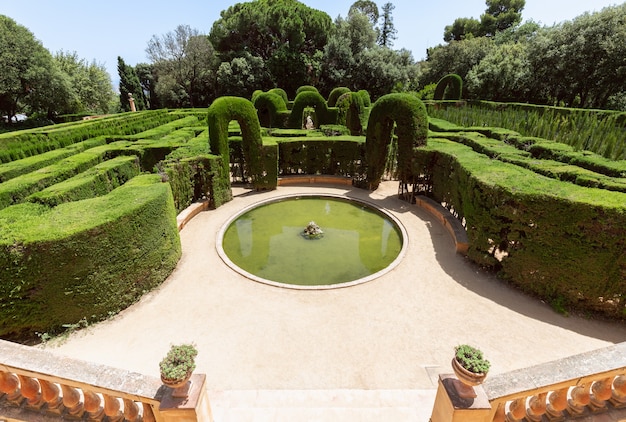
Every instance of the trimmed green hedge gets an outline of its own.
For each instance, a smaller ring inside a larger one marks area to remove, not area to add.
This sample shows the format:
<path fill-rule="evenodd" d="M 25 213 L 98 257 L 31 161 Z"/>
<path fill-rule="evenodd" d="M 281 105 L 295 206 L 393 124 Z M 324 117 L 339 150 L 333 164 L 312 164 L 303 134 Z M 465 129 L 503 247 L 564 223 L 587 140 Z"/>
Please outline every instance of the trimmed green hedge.
<path fill-rule="evenodd" d="M 106 136 L 101 136 L 74 144 L 67 147 L 54 150 L 26 158 L 5 163 L 0 165 L 0 183 L 4 182 L 15 177 L 29 173 L 52 164 L 62 159 L 76 154 L 96 146 L 104 145 L 106 142 Z"/>
<path fill-rule="evenodd" d="M 220 97 L 214 101 L 209 108 L 207 117 L 211 152 L 222 157 L 223 172 L 222 176 L 228 179 L 228 185 L 230 185 L 230 179 L 228 133 L 229 122 L 236 119 L 240 125 L 243 141 L 242 143 L 246 169 L 255 189 L 274 189 L 277 185 L 277 180 L 269 175 L 276 172 L 271 169 L 264 168 L 264 161 L 261 155 L 262 143 L 260 126 L 256 111 L 251 102 L 243 98 L 235 97 Z"/>
<path fill-rule="evenodd" d="M 324 98 L 316 91 L 304 90 L 299 93 L 296 97 L 289 117 L 288 124 L 288 128 L 302 128 L 303 124 L 303 112 L 306 107 L 314 107 L 317 118 L 318 125 L 335 124 L 337 123 L 338 115 L 338 108 L 329 108 Z"/>
<path fill-rule="evenodd" d="M 330 93 L 327 101 L 327 105 L 330 107 L 334 107 L 337 105 L 337 101 L 342 95 L 351 91 L 349 88 L 345 87 L 338 87 L 333 89 Z"/>
<path fill-rule="evenodd" d="M 281 88 L 273 88 L 268 91 L 268 93 L 273 94 L 275 94 L 282 98 L 283 102 L 284 100 L 284 102 L 286 106 L 289 101 L 288 96 L 285 90 Z"/>
<path fill-rule="evenodd" d="M 94 321 L 106 318 L 131 304 L 166 278 L 176 265 L 181 253 L 171 189 L 158 175 L 144 175 L 136 177 L 107 195 L 81 201 L 65 203 L 51 209 L 40 204 L 26 203 L 0 210 L 0 331 L 0 336 L 7 339 L 34 337 L 36 333 L 51 332 L 83 320 Z"/>
<path fill-rule="evenodd" d="M 260 125 L 266 128 L 278 127 L 279 128 L 284 127 L 290 113 L 287 109 L 286 103 L 281 96 L 270 92 L 267 93 L 261 93 L 256 96 L 253 101 L 254 106 L 257 110 L 257 114 L 259 119 Z"/>
<path fill-rule="evenodd" d="M 501 276 L 527 291 L 564 306 L 600 312 L 607 316 L 621 318 L 626 317 L 626 302 L 623 295 L 626 290 L 626 194 L 598 189 L 585 188 L 545 177 L 529 170 L 497 160 L 476 152 L 467 146 L 444 139 L 430 138 L 427 147 L 416 150 L 414 174 L 429 174 L 432 182 L 432 196 L 438 201 L 447 204 L 459 218 L 465 218 L 470 247 L 467 255 L 478 264 L 499 270 Z"/>
<path fill-rule="evenodd" d="M 38 203 L 53 207 L 65 202 L 77 201 L 107 194 L 116 188 L 122 185 L 140 173 L 139 161 L 137 157 L 127 156 L 123 156 L 108 160 L 93 167 L 71 178 L 59 183 L 53 185 L 26 198 L 27 201 Z"/>
<path fill-rule="evenodd" d="M 435 102 L 427 102 L 429 115 L 452 122 L 458 125 L 475 130 L 479 127 L 505 128 L 527 137 L 535 137 L 554 141 L 573 146 L 574 151 L 588 150 L 612 160 L 626 160 L 626 144 L 625 140 L 626 120 L 626 112 L 565 108 L 513 103 L 498 103 L 483 101 L 449 101 Z"/>
<path fill-rule="evenodd" d="M 0 135 L 0 164 L 32 156 L 63 147 L 92 138 L 103 135 L 131 135 L 157 126 L 180 117 L 165 110 L 148 111 L 124 113 L 101 118 L 74 123 L 68 123 L 44 127 L 32 130 L 6 133 Z"/>
<path fill-rule="evenodd" d="M 376 101 L 372 108 L 369 118 L 366 140 L 366 155 L 367 171 L 365 183 L 369 189 L 374 190 L 378 187 L 386 167 L 388 147 L 394 133 L 394 124 L 398 150 L 397 154 L 398 170 L 398 176 L 401 181 L 409 181 L 413 180 L 412 160 L 416 148 L 426 145 L 428 134 L 428 118 L 424 104 L 414 96 L 409 94 L 387 94 Z"/>
<path fill-rule="evenodd" d="M 316 87 L 308 85 L 303 85 L 305 86 L 300 86 L 296 91 L 296 96 L 303 92 L 318 92 L 318 90 Z"/>
<path fill-rule="evenodd" d="M 462 79 L 459 75 L 455 74 L 448 74 L 440 79 L 436 86 L 433 97 L 436 100 L 460 100 L 462 96 Z"/>
<path fill-rule="evenodd" d="M 319 174 L 351 177 L 362 173 L 365 149 L 364 137 L 336 136 L 331 139 L 310 137 L 304 138 L 278 139 L 278 169 L 280 176 L 306 174 Z"/>

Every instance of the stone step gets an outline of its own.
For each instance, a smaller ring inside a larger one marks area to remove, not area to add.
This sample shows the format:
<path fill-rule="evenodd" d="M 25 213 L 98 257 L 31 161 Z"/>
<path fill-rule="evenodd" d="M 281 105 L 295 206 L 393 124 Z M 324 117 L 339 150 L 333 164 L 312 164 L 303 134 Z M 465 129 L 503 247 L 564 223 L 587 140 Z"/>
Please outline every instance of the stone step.
<path fill-rule="evenodd" d="M 246 390 L 208 391 L 214 422 L 345 422 L 391 421 L 396 422 L 428 422 L 432 412 L 436 390 L 359 390 L 342 389 L 338 390 Z"/>

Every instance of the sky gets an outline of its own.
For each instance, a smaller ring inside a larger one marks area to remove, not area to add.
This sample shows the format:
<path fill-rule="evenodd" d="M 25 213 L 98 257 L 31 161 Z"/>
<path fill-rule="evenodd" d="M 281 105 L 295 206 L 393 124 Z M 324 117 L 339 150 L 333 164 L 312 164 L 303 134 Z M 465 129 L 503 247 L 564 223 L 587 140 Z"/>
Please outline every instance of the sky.
<path fill-rule="evenodd" d="M 179 0 L 175 1 L 151 0 L 115 0 L 95 1 L 73 0 L 0 0 L 0 14 L 10 17 L 19 24 L 29 29 L 40 42 L 53 54 L 59 51 L 76 52 L 78 56 L 90 63 L 94 61 L 106 68 L 115 84 L 119 79 L 117 75 L 117 57 L 121 56 L 127 64 L 149 63 L 145 52 L 149 39 L 174 31 L 178 25 L 187 25 L 208 35 L 213 24 L 229 6 L 242 1 L 232 0 Z M 443 43 L 444 27 L 453 23 L 457 17 L 470 17 L 479 18 L 486 8 L 485 0 L 391 0 L 395 8 L 392 13 L 394 25 L 398 32 L 393 48 L 410 50 L 415 60 L 425 59 L 427 49 Z M 607 6 L 622 4 L 624 0 L 526 0 L 526 5 L 522 13 L 523 21 L 530 20 L 549 26 L 572 19 L 586 12 L 598 11 Z M 300 0 L 307 6 L 324 11 L 334 20 L 338 16 L 345 17 L 353 0 Z M 380 8 L 388 0 L 375 0 Z"/>

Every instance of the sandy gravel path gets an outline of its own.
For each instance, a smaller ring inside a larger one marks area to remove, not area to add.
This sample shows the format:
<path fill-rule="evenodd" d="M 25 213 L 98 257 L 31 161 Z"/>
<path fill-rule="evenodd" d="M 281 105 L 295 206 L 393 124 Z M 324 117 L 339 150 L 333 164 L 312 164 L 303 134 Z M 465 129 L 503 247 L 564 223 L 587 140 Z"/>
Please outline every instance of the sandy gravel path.
<path fill-rule="evenodd" d="M 435 389 L 437 373 L 451 373 L 449 364 L 454 345 L 468 343 L 481 347 L 492 363 L 492 373 L 499 373 L 626 341 L 626 326 L 558 315 L 545 304 L 516 292 L 480 270 L 455 253 L 452 240 L 443 227 L 425 212 L 395 198 L 397 184 L 389 183 L 372 192 L 344 187 L 321 186 L 279 187 L 276 191 L 246 194 L 239 190 L 234 200 L 219 208 L 199 214 L 181 232 L 183 255 L 175 271 L 162 286 L 114 318 L 76 333 L 63 341 L 50 343 L 44 346 L 65 355 L 157 376 L 159 361 L 173 343 L 194 342 L 199 350 L 197 373 L 207 373 L 209 388 L 216 390 L 275 389 Z M 407 254 L 400 265 L 381 278 L 350 288 L 322 291 L 300 291 L 269 286 L 245 279 L 224 264 L 216 253 L 216 234 L 229 217 L 244 207 L 263 199 L 299 192 L 333 193 L 364 198 L 387 208 L 401 221 L 409 234 Z"/>

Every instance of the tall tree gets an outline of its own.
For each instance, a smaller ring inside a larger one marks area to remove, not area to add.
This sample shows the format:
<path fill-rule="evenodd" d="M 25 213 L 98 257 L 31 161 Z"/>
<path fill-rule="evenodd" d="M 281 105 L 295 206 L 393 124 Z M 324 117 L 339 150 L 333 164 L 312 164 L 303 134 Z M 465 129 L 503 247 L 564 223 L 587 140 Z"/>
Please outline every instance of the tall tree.
<path fill-rule="evenodd" d="M 380 28 L 380 32 L 378 40 L 378 45 L 391 48 L 393 45 L 394 41 L 397 37 L 397 31 L 394 26 L 393 21 L 392 13 L 395 7 L 391 2 L 386 2 L 382 7 L 382 12 Z"/>
<path fill-rule="evenodd" d="M 453 41 L 459 41 L 471 37 L 476 37 L 485 36 L 492 37 L 499 33 L 517 25 L 522 21 L 522 11 L 525 5 L 525 0 L 486 0 L 486 11 L 481 15 L 480 20 L 472 18 L 457 18 L 452 25 L 449 25 L 444 28 L 444 41 L 448 42 Z"/>
<path fill-rule="evenodd" d="M 51 55 L 26 27 L 18 24 L 8 16 L 0 15 L 0 116 L 6 116 L 10 122 L 16 114 L 30 108 L 30 112 L 39 111 L 41 102 L 33 103 L 36 92 L 45 92 L 48 88 L 51 81 L 59 82 L 59 86 L 64 85 L 59 79 L 58 70 L 53 63 Z"/>
<path fill-rule="evenodd" d="M 353 13 L 346 19 L 339 17 L 335 20 L 334 28 L 324 49 L 321 74 L 322 91 L 329 91 L 338 86 L 346 86 L 355 89 L 354 80 L 358 72 L 358 61 L 363 52 L 374 47 L 377 35 L 366 15 L 359 13 Z"/>
<path fill-rule="evenodd" d="M 317 52 L 322 51 L 327 42 L 332 23 L 330 17 L 324 12 L 310 8 L 296 0 L 259 0 L 251 2 L 238 3 L 221 12 L 221 17 L 213 24 L 209 37 L 222 62 L 229 62 L 236 57 L 244 57 L 247 53 L 264 61 L 272 76 L 272 83 L 283 87 L 290 95 L 294 94 L 296 89 L 311 77 L 309 72 Z"/>
<path fill-rule="evenodd" d="M 75 113 L 81 112 L 98 113 L 103 114 L 108 113 L 115 94 L 114 94 L 109 74 L 104 66 L 95 62 L 88 63 L 85 59 L 79 58 L 76 52 L 69 52 L 59 51 L 54 55 L 54 59 L 61 70 L 68 75 L 72 87 L 76 94 L 77 101 L 74 110 L 71 111 Z"/>
<path fill-rule="evenodd" d="M 380 18 L 379 11 L 378 7 L 374 1 L 368 0 L 357 0 L 351 5 L 348 14 L 348 18 L 355 13 L 361 13 L 367 16 L 370 22 L 373 26 L 377 24 Z"/>
<path fill-rule="evenodd" d="M 487 9 L 481 17 L 481 30 L 483 35 L 492 36 L 511 27 L 518 25 L 522 19 L 522 11 L 525 5 L 525 0 L 486 0 Z"/>
<path fill-rule="evenodd" d="M 163 108 L 160 104 L 159 99 L 156 93 L 156 79 L 154 67 L 153 65 L 146 63 L 138 63 L 135 67 L 135 72 L 139 80 L 144 96 L 146 108 L 151 109 Z"/>
<path fill-rule="evenodd" d="M 566 105 L 580 105 L 584 107 L 604 108 L 611 96 L 625 91 L 624 82 L 626 75 L 626 4 L 605 8 L 599 12 L 582 14 L 572 21 L 565 22 L 540 32 L 538 36 L 533 39 L 531 47 L 533 53 L 530 58 L 533 72 L 537 77 L 536 84 L 552 101 Z"/>
<path fill-rule="evenodd" d="M 484 37 L 478 37 L 474 38 L 469 38 L 460 42 L 452 42 L 448 44 L 434 47 L 427 50 L 427 60 L 421 64 L 422 72 L 420 79 L 420 86 L 425 86 L 438 81 L 447 74 L 454 73 L 459 75 L 464 81 L 468 72 L 476 65 L 495 47 L 495 43 L 491 39 Z"/>
<path fill-rule="evenodd" d="M 127 65 L 122 58 L 118 56 L 118 74 L 120 79 L 119 86 L 119 93 L 121 110 L 130 111 L 129 94 L 133 96 L 135 103 L 136 110 L 145 110 L 145 105 L 143 91 L 137 75 L 133 66 Z"/>
<path fill-rule="evenodd" d="M 443 40 L 447 42 L 454 41 L 460 41 L 470 37 L 480 36 L 482 32 L 481 27 L 481 22 L 473 18 L 457 18 L 452 25 L 445 26 Z"/>
<path fill-rule="evenodd" d="M 179 25 L 173 32 L 169 32 L 161 36 L 154 35 L 148 43 L 146 52 L 154 67 L 156 75 L 156 91 L 163 105 L 177 107 L 195 107 L 208 106 L 214 95 L 214 89 L 213 84 L 217 62 L 214 49 L 206 36 L 187 25 Z"/>

